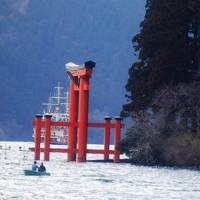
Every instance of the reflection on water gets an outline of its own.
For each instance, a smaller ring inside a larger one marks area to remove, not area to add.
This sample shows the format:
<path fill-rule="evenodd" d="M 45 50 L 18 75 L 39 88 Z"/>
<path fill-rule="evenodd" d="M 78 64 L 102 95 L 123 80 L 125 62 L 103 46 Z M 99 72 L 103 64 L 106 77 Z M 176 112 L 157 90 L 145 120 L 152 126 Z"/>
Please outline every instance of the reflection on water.
<path fill-rule="evenodd" d="M 0 164 L 1 168 L 0 173 L 0 199 L 3 200 L 15 199 L 26 200 L 48 199 L 79 200 L 87 199 L 91 200 L 118 199 L 116 200 L 149 199 L 200 199 L 200 171 L 190 169 L 150 167 L 137 166 L 126 164 L 101 163 L 91 162 L 83 163 L 67 162 L 66 154 L 51 154 L 51 161 L 44 163 L 51 175 L 52 176 L 38 177 L 24 176 L 23 171 L 25 169 L 29 169 L 33 161 L 33 153 L 26 150 L 32 143 L 8 142 L 6 143 L 6 147 L 11 146 L 10 150 L 5 150 L 5 142 L 1 142 L 0 157 Z M 89 159 L 101 158 L 92 154 Z M 19 149 L 20 146 L 24 148 Z"/>

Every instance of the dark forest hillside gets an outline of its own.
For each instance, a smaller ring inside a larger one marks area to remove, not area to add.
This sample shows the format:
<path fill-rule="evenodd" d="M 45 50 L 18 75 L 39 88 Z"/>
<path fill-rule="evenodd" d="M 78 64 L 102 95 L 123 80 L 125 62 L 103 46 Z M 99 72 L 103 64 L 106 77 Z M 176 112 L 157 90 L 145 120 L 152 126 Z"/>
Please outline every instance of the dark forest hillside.
<path fill-rule="evenodd" d="M 199 68 L 200 66 L 199 60 L 200 52 L 200 0 L 171 0 L 167 1 L 163 0 L 146 0 L 146 12 L 145 17 L 141 24 L 141 31 L 133 37 L 134 52 L 138 52 L 138 61 L 133 64 L 129 70 L 129 78 L 126 86 L 128 103 L 123 106 L 122 116 L 131 116 L 133 119 L 133 125 L 127 132 L 126 137 L 121 144 L 121 150 L 129 155 L 133 162 L 143 164 L 186 165 L 200 166 L 200 160 L 200 84 Z"/>

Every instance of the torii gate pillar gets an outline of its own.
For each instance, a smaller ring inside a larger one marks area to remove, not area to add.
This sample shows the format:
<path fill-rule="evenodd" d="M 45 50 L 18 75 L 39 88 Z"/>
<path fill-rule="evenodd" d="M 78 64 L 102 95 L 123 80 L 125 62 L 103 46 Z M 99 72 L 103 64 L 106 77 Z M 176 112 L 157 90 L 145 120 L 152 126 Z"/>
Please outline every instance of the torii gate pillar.
<path fill-rule="evenodd" d="M 81 162 L 85 162 L 86 160 L 87 139 L 88 125 L 88 108 L 89 84 L 89 77 L 87 76 L 82 76 L 80 77 L 79 96 L 79 123 L 78 142 L 78 161 Z"/>
<path fill-rule="evenodd" d="M 77 129 L 75 125 L 77 122 L 78 124 L 78 161 L 81 162 L 85 162 L 86 160 L 87 146 L 88 124 L 88 116 L 89 94 L 89 80 L 92 74 L 92 70 L 96 63 L 92 61 L 89 61 L 84 63 L 84 65 L 80 66 L 76 65 L 72 66 L 66 65 L 67 67 L 67 72 L 70 78 L 70 88 L 69 111 L 70 115 L 69 122 L 73 124 L 70 129 L 69 127 L 68 140 L 68 146 L 69 150 L 68 155 L 68 161 L 75 161 L 76 159 L 77 134 Z M 78 123 L 77 120 L 77 115 L 78 117 Z"/>
<path fill-rule="evenodd" d="M 77 139 L 77 128 L 75 124 L 77 122 L 78 118 L 78 91 L 76 90 L 76 86 L 73 80 L 70 80 L 70 85 L 69 106 L 69 121 L 71 124 L 71 126 L 69 126 L 68 133 L 68 150 L 69 148 L 68 155 L 68 161 L 76 161 L 76 157 Z"/>

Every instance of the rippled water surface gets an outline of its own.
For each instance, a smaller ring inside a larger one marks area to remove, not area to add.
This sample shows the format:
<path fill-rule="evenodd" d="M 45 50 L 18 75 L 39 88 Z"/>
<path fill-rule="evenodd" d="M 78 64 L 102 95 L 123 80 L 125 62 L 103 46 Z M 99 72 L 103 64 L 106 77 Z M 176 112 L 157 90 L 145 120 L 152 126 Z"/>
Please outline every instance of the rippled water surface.
<path fill-rule="evenodd" d="M 51 154 L 51 161 L 44 163 L 51 175 L 51 176 L 42 177 L 26 176 L 22 173 L 24 169 L 29 169 L 33 161 L 33 153 L 28 151 L 28 147 L 32 146 L 32 143 L 14 142 L 1 142 L 0 144 L 3 149 L 0 149 L 0 164 L 1 168 L 0 173 L 0 200 L 18 199 L 23 200 L 35 200 L 39 199 L 56 200 L 66 200 L 70 199 L 85 200 L 106 200 L 108 199 L 113 200 L 152 199 L 200 199 L 200 171 L 196 170 L 165 168 L 149 167 L 135 166 L 127 164 L 99 163 L 95 162 L 79 163 L 67 162 L 67 156 L 64 154 Z M 100 158 L 94 155 L 88 156 L 89 160 Z M 19 151 L 19 146 L 21 146 L 24 151 Z M 11 150 L 3 150 L 10 146 Z"/>

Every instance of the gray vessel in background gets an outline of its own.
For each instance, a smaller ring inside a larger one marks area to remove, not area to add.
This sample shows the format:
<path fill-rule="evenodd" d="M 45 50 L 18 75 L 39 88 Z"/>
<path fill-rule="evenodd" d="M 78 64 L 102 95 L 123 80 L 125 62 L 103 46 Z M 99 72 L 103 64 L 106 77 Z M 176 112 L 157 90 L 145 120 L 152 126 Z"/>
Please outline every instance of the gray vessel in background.
<path fill-rule="evenodd" d="M 59 81 L 57 87 L 54 87 L 52 95 L 51 93 L 50 95 L 47 103 L 42 103 L 41 107 L 42 117 L 44 120 L 45 115 L 48 114 L 52 115 L 52 118 L 50 118 L 54 121 L 68 121 L 69 119 L 69 92 L 64 90 L 64 87 L 61 87 Z M 51 131 L 51 144 L 59 144 L 57 145 L 67 144 L 68 135 L 67 128 L 68 127 L 56 127 L 52 126 Z M 45 129 L 46 128 L 42 127 L 41 132 L 41 142 L 44 142 Z M 33 139 L 35 134 L 35 129 L 33 129 Z"/>

